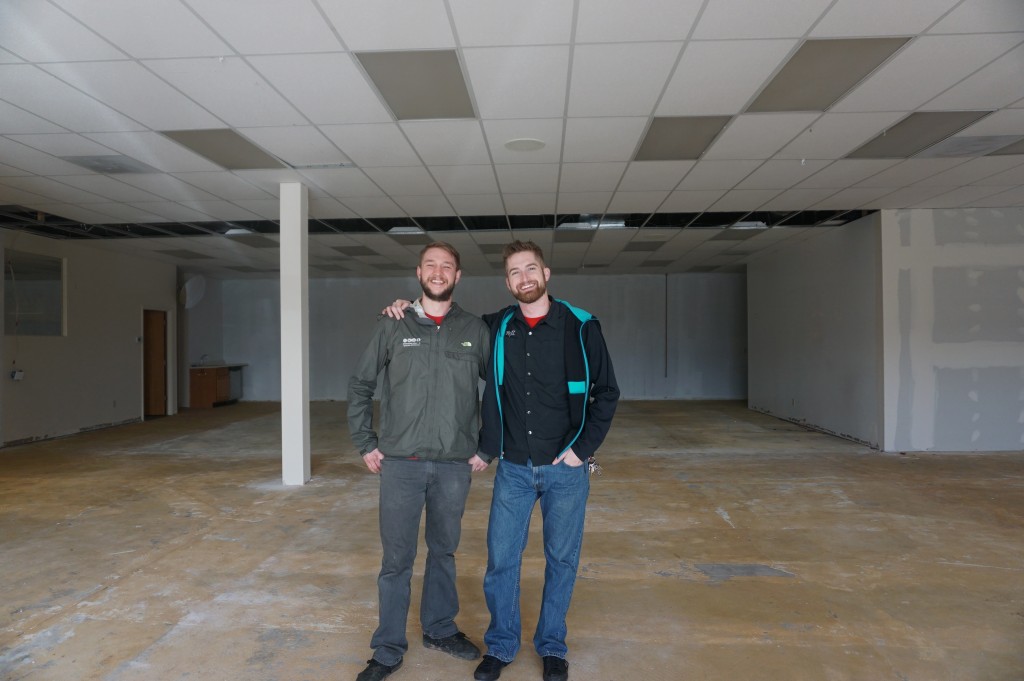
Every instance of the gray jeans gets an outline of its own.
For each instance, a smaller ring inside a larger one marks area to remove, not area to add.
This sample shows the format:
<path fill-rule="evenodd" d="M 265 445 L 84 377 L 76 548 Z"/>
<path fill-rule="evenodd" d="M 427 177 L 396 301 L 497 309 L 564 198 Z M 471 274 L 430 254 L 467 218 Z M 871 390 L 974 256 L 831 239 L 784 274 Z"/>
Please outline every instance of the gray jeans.
<path fill-rule="evenodd" d="M 426 507 L 425 539 L 428 551 L 423 582 L 420 616 L 423 633 L 433 638 L 450 636 L 458 631 L 454 619 L 459 610 L 456 582 L 455 554 L 461 537 L 461 522 L 471 481 L 471 467 L 465 462 L 444 462 L 384 457 L 381 471 L 379 511 L 380 534 L 383 549 L 382 566 L 378 577 L 379 625 L 371 640 L 375 660 L 386 665 L 394 665 L 407 650 L 406 626 L 410 601 L 411 579 L 417 548 L 421 514 Z"/>

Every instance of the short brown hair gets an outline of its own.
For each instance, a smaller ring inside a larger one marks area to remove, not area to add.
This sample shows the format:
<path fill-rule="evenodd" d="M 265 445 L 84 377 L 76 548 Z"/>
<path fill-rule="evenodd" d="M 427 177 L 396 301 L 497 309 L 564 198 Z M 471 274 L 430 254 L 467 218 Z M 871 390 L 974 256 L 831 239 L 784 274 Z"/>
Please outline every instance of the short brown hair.
<path fill-rule="evenodd" d="M 507 266 L 507 260 L 512 256 L 521 252 L 532 252 L 537 258 L 542 266 L 545 264 L 543 252 L 540 246 L 531 241 L 527 241 L 515 240 L 505 245 L 503 249 L 503 265 Z"/>
<path fill-rule="evenodd" d="M 440 249 L 445 251 L 454 258 L 457 270 L 461 270 L 461 262 L 460 255 L 456 248 L 449 243 L 441 241 L 436 241 L 428 244 L 421 250 L 419 259 L 421 264 L 426 252 L 431 249 Z"/>

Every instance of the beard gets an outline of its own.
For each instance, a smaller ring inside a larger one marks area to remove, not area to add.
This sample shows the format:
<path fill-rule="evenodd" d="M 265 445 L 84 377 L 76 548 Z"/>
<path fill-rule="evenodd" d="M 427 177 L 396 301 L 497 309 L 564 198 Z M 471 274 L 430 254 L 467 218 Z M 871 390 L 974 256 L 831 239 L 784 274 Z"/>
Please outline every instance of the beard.
<path fill-rule="evenodd" d="M 528 304 L 535 302 L 546 295 L 546 284 L 542 281 L 537 281 L 534 289 L 524 292 L 517 290 L 513 291 L 513 297 L 521 303 Z"/>
<path fill-rule="evenodd" d="M 429 279 L 421 279 L 420 282 L 423 293 L 427 298 L 436 302 L 446 302 L 450 300 L 455 286 L 454 282 L 453 282 L 445 288 L 436 293 L 430 289 L 429 283 Z"/>

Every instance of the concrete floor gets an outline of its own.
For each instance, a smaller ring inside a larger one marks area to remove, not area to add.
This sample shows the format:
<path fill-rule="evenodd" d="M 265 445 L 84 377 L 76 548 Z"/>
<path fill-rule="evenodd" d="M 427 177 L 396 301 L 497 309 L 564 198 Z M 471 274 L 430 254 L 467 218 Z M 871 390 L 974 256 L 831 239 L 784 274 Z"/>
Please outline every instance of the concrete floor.
<path fill-rule="evenodd" d="M 593 480 L 581 571 L 569 619 L 570 678 L 582 680 L 811 680 L 976 681 L 1024 679 L 1024 454 L 890 456 L 746 410 L 740 403 L 623 402 L 600 460 L 606 472 Z M 278 406 L 244 403 L 0 451 L 0 678 L 7 680 L 353 680 L 371 654 L 367 643 L 376 622 L 377 484 L 349 446 L 341 403 L 315 403 L 313 481 L 288 489 L 280 484 Z M 474 478 L 460 554 L 461 627 L 478 643 L 488 620 L 481 591 L 492 469 Z M 417 573 L 409 635 L 414 644 L 395 680 L 471 679 L 474 665 L 419 646 Z M 543 560 L 535 531 L 524 566 L 523 607 L 529 642 L 538 609 Z M 540 679 L 540 662 L 528 642 L 502 680 Z"/>

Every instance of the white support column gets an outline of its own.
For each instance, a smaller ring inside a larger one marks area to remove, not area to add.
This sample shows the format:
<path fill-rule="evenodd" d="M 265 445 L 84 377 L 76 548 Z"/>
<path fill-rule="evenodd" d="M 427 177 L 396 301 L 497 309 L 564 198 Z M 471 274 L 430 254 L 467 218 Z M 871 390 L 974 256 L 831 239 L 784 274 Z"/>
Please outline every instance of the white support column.
<path fill-rule="evenodd" d="M 308 190 L 301 183 L 281 183 L 280 188 L 280 258 L 281 382 L 282 444 L 282 472 L 284 485 L 303 485 L 311 478 L 310 453 L 309 367 L 308 244 Z"/>

